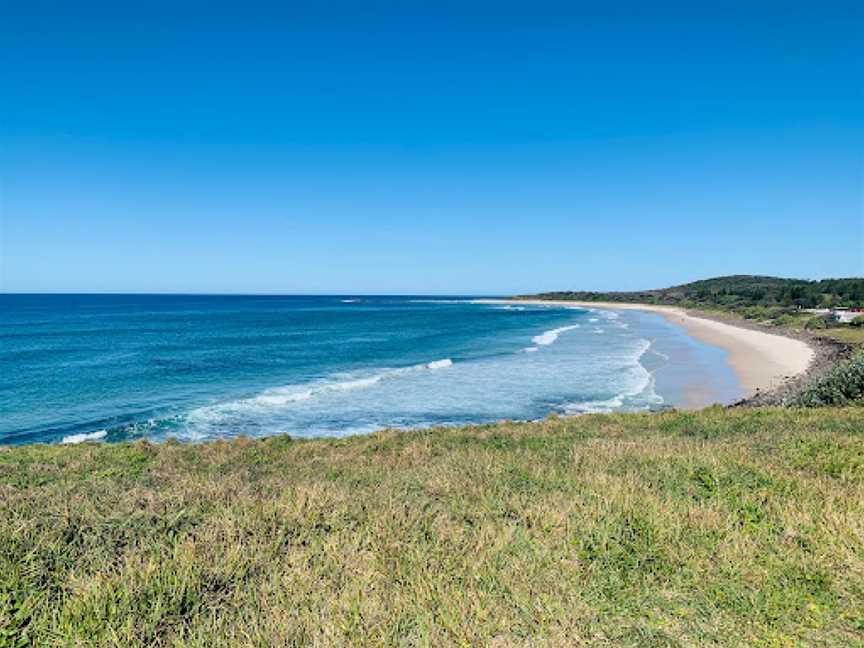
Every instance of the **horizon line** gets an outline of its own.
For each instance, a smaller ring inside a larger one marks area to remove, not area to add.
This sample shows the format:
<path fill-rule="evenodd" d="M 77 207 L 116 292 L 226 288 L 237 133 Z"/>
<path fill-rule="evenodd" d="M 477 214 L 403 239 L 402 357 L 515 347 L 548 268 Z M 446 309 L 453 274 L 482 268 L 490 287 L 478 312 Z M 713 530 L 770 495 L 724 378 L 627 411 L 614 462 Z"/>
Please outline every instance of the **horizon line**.
<path fill-rule="evenodd" d="M 474 292 L 470 293 L 406 292 L 355 293 L 347 292 L 287 292 L 273 291 L 249 292 L 161 291 L 80 291 L 76 290 L 68 291 L 57 291 L 53 290 L 39 291 L 26 290 L 22 291 L 10 291 L 0 290 L 0 296 L 43 295 L 124 295 L 159 296 L 278 296 L 299 297 L 320 296 L 351 297 L 397 297 L 401 296 L 420 297 L 506 297 L 518 293 L 494 293 Z"/>

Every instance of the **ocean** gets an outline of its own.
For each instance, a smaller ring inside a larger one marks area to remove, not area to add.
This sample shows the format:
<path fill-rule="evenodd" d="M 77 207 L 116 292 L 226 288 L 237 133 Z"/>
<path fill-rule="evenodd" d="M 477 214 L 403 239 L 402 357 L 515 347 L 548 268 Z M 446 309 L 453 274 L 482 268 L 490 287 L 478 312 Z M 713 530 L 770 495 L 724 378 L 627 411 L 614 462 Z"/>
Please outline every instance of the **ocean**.
<path fill-rule="evenodd" d="M 359 435 L 387 427 L 404 429 L 506 420 L 533 420 L 549 415 L 658 409 L 685 404 L 695 388 L 707 402 L 733 400 L 741 391 L 722 351 L 697 342 L 660 316 L 636 311 L 603 311 L 578 308 L 479 303 L 473 297 L 445 298 L 410 296 L 4 295 L 0 295 L 0 444 L 177 439 L 183 441 L 281 434 L 301 437 Z"/>

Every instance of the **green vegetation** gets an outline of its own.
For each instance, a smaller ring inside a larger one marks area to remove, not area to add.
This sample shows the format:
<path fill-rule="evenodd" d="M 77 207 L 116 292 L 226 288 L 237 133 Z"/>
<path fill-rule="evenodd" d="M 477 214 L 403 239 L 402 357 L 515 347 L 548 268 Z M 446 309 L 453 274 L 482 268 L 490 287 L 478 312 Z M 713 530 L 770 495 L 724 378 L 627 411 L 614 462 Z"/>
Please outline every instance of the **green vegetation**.
<path fill-rule="evenodd" d="M 822 317 L 809 317 L 804 323 L 804 328 L 807 330 L 818 330 L 825 329 L 829 328 L 828 323 L 826 319 Z"/>
<path fill-rule="evenodd" d="M 854 345 L 864 345 L 864 328 L 860 327 L 846 326 L 839 326 L 811 332 L 818 337 L 828 338 L 845 344 Z"/>
<path fill-rule="evenodd" d="M 373 646 L 856 646 L 864 645 L 864 414 L 861 408 L 710 410 L 693 413 L 605 415 L 412 432 L 387 432 L 340 440 L 293 441 L 284 437 L 191 445 L 173 443 L 0 448 L 0 646 L 270 646 L 274 645 Z"/>
<path fill-rule="evenodd" d="M 815 308 L 845 306 L 864 306 L 864 278 L 828 279 L 817 281 L 746 275 L 736 275 L 697 281 L 669 288 L 631 292 L 588 292 L 570 291 L 543 293 L 533 297 L 548 299 L 559 299 L 583 301 L 611 301 L 677 305 L 692 308 L 711 309 L 715 308 L 734 312 L 753 319 L 769 319 L 786 314 L 795 314 L 800 308 Z"/>
<path fill-rule="evenodd" d="M 864 397 L 864 350 L 846 361 L 836 366 L 799 394 L 794 401 L 795 405 L 807 407 L 818 407 L 830 405 L 844 405 Z"/>
<path fill-rule="evenodd" d="M 537 299 L 608 302 L 639 303 L 676 306 L 703 311 L 713 316 L 739 318 L 794 330 L 806 330 L 815 335 L 850 344 L 864 344 L 864 316 L 858 318 L 850 324 L 843 324 L 806 312 L 805 308 L 864 307 L 864 278 L 830 279 L 815 281 L 744 275 L 737 275 L 698 281 L 664 289 L 629 292 L 606 292 L 572 291 L 550 292 L 521 297 Z"/>

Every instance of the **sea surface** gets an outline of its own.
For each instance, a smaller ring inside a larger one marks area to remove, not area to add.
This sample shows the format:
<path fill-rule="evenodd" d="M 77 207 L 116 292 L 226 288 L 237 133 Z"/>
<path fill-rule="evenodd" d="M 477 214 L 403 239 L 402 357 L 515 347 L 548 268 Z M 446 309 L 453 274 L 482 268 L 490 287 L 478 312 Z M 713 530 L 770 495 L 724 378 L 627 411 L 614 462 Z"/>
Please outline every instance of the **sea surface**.
<path fill-rule="evenodd" d="M 409 428 L 486 422 L 503 419 L 531 420 L 554 414 L 658 409 L 684 404 L 696 389 L 706 400 L 732 401 L 741 391 L 722 350 L 700 344 L 658 315 L 638 312 L 479 303 L 474 298 L 312 296 L 0 295 L 0 444 L 138 439 L 198 441 L 247 435 L 338 436 L 366 433 L 385 427 Z"/>

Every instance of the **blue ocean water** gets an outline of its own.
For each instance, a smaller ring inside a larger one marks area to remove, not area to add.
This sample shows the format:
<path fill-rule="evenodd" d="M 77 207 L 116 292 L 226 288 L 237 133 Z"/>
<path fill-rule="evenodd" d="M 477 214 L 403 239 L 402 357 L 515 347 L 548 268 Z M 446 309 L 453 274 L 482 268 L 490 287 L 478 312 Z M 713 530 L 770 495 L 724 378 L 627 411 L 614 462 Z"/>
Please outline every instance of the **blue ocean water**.
<path fill-rule="evenodd" d="M 568 413 L 656 408 L 671 405 L 680 397 L 672 380 L 661 394 L 663 368 L 670 364 L 670 349 L 688 347 L 689 361 L 718 374 L 713 384 L 725 384 L 730 395 L 736 388 L 718 350 L 700 346 L 660 317 L 634 312 L 607 312 L 570 308 L 479 303 L 469 298 L 311 296 L 0 295 L 0 443 L 71 442 L 92 439 L 112 441 L 136 438 L 198 440 L 249 435 L 335 436 L 368 432 L 385 427 L 405 428 L 511 419 L 536 419 L 553 412 Z"/>

